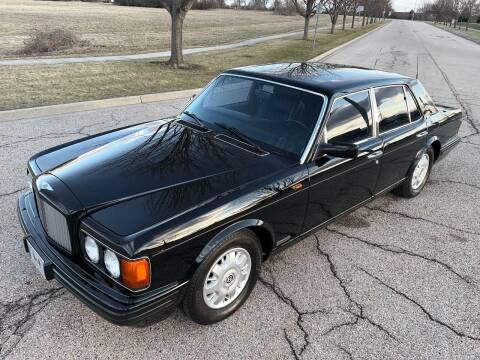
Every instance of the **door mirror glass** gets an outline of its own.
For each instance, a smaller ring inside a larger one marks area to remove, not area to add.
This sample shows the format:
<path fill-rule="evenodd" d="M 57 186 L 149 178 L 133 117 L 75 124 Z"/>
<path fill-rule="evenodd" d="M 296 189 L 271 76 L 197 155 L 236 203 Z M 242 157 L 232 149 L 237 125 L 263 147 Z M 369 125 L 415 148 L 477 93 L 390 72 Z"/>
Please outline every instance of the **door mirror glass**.
<path fill-rule="evenodd" d="M 330 143 L 326 143 L 320 144 L 317 153 L 317 157 L 324 155 L 326 155 L 343 158 L 354 158 L 358 157 L 358 147 L 356 144 L 345 142 L 332 142 Z"/>

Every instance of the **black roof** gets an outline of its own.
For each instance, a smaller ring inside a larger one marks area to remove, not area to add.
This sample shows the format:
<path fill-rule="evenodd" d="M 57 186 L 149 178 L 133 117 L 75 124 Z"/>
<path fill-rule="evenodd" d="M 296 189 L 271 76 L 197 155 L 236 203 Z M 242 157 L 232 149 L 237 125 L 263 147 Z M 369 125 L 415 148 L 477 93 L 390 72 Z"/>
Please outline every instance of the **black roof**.
<path fill-rule="evenodd" d="M 284 63 L 248 66 L 225 71 L 226 73 L 249 76 L 277 82 L 321 93 L 331 97 L 338 93 L 347 93 L 363 89 L 374 86 L 378 86 L 390 84 L 407 84 L 413 82 L 414 79 L 402 75 L 365 68 L 350 66 L 325 63 L 319 63 L 309 62 L 307 63 Z"/>

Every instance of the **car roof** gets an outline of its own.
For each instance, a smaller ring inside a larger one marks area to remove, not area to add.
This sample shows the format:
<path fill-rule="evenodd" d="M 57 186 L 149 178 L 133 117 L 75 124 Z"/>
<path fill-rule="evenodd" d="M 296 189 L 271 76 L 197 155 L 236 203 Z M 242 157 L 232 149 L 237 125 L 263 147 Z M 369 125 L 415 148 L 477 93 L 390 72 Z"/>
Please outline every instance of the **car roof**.
<path fill-rule="evenodd" d="M 371 87 L 393 84 L 407 84 L 415 81 L 412 78 L 398 74 L 360 67 L 316 62 L 305 62 L 301 63 L 281 63 L 249 66 L 228 70 L 223 73 L 246 76 L 272 81 L 324 94 L 329 97 L 339 94 L 349 93 Z"/>

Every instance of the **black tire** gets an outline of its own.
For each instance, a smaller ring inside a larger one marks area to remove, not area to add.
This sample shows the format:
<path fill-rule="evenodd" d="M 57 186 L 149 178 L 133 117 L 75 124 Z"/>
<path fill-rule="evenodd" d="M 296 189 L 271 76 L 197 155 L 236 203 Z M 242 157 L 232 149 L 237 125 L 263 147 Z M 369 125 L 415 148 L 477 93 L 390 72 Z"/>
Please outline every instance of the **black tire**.
<path fill-rule="evenodd" d="M 434 160 L 434 151 L 430 146 L 427 150 L 423 151 L 413 163 L 408 176 L 407 180 L 398 187 L 393 190 L 393 193 L 398 196 L 406 198 L 412 198 L 418 195 L 423 189 L 430 175 L 432 167 Z M 427 173 L 425 177 L 420 186 L 413 189 L 412 182 L 414 171 L 417 165 L 424 154 L 427 154 L 429 157 L 429 165 Z"/>
<path fill-rule="evenodd" d="M 242 230 L 229 236 L 212 250 L 200 265 L 194 274 L 188 286 L 183 302 L 183 308 L 186 314 L 194 321 L 202 325 L 211 324 L 223 320 L 232 314 L 240 308 L 249 296 L 257 281 L 260 272 L 262 257 L 262 250 L 258 239 L 254 233 L 248 230 Z M 251 262 L 251 270 L 247 282 L 238 296 L 231 303 L 220 309 L 213 309 L 206 304 L 203 294 L 203 287 L 207 276 L 211 268 L 219 257 L 229 250 L 235 248 L 240 248 L 246 250 L 250 256 Z"/>

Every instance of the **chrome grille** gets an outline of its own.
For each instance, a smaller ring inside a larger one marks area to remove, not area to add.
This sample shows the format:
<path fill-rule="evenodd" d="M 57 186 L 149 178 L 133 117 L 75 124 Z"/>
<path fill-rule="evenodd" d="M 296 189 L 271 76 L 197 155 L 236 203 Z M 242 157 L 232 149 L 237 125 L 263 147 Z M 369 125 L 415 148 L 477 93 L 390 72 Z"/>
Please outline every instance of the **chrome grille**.
<path fill-rule="evenodd" d="M 46 232 L 50 238 L 52 240 L 59 246 L 70 253 L 72 252 L 72 249 L 67 221 L 64 215 L 47 203 L 37 197 L 37 206 L 41 222 Z"/>

